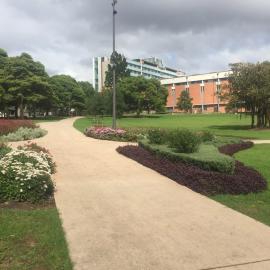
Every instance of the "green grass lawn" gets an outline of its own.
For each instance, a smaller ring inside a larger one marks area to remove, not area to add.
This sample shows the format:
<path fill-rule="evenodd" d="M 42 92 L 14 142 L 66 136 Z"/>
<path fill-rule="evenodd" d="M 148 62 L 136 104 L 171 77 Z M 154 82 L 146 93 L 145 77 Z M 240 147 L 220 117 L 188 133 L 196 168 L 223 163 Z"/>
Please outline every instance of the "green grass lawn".
<path fill-rule="evenodd" d="M 241 195 L 236 196 L 228 195 L 224 195 L 214 196 L 213 199 L 225 205 L 251 217 L 266 224 L 270 226 L 270 190 L 268 187 L 268 190 L 257 194 Z M 262 145 L 257 145 L 250 149 L 240 152 L 235 155 L 236 159 L 240 160 L 246 165 L 254 168 L 257 170 L 267 179 L 270 188 L 270 144 L 264 144 Z"/>
<path fill-rule="evenodd" d="M 118 127 L 126 128 L 129 127 L 141 127 L 146 128 L 150 127 L 171 128 L 186 128 L 194 130 L 207 130 L 211 131 L 217 135 L 230 136 L 253 139 L 270 139 L 270 130 L 250 130 L 250 116 L 242 116 L 242 120 L 238 115 L 226 114 L 209 114 L 207 115 L 162 115 L 154 117 L 148 118 L 138 118 L 126 117 L 118 120 L 117 123 Z M 83 131 L 94 123 L 93 118 L 83 118 L 78 120 L 74 123 L 74 127 L 81 131 Z M 106 126 L 110 126 L 113 120 L 109 117 L 105 117 L 98 123 Z"/>
<path fill-rule="evenodd" d="M 72 270 L 72 265 L 68 253 L 67 246 L 59 217 L 56 208 L 47 208 L 49 209 L 31 210 L 0 209 L 0 269 L 11 270 L 38 270 L 36 269 L 45 270 Z"/>

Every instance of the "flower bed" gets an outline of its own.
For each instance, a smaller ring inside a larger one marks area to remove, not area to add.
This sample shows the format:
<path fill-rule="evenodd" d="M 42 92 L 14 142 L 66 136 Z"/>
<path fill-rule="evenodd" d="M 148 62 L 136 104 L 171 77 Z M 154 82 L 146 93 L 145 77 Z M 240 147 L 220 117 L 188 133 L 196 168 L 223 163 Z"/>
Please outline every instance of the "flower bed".
<path fill-rule="evenodd" d="M 42 137 L 46 135 L 47 133 L 47 131 L 40 128 L 34 128 L 20 127 L 20 128 L 13 132 L 6 135 L 1 136 L 0 139 L 1 140 L 7 142 L 12 142 L 19 141 L 30 140 Z"/>
<path fill-rule="evenodd" d="M 97 139 L 103 140 L 120 141 L 136 141 L 137 139 L 137 135 L 132 133 L 127 130 L 119 129 L 114 129 L 107 127 L 91 127 L 87 129 L 86 128 L 85 134 L 86 136 L 91 137 Z"/>
<path fill-rule="evenodd" d="M 9 133 L 15 132 L 17 130 L 21 127 L 32 128 L 36 128 L 36 126 L 32 121 L 28 120 L 14 120 L 4 119 L 0 119 L 0 136 L 5 135 Z"/>
<path fill-rule="evenodd" d="M 242 194 L 247 194 L 253 192 L 259 192 L 265 190 L 267 187 L 267 182 L 256 170 L 247 167 L 237 161 L 236 162 L 235 170 L 233 175 L 210 171 L 206 171 L 196 166 L 178 161 L 179 162 L 173 162 L 163 157 L 158 156 L 138 146 L 124 146 L 117 149 L 118 152 L 123 155 L 134 160 L 143 165 L 156 171 L 161 174 L 166 176 L 180 184 L 186 186 L 192 190 L 207 196 L 221 194 L 231 194 L 235 195 Z"/>
<path fill-rule="evenodd" d="M 8 201 L 12 200 L 17 201 L 23 201 L 36 202 L 50 198 L 53 195 L 54 187 L 51 176 L 55 171 L 55 165 L 50 154 L 46 151 L 42 150 L 42 148 L 34 147 L 27 145 L 16 150 L 12 150 L 2 157 L 0 161 L 0 201 Z"/>
<path fill-rule="evenodd" d="M 242 142 L 240 143 L 234 144 L 230 144 L 219 147 L 219 151 L 224 154 L 232 156 L 236 153 L 240 151 L 242 151 L 250 148 L 255 144 L 252 142 Z"/>

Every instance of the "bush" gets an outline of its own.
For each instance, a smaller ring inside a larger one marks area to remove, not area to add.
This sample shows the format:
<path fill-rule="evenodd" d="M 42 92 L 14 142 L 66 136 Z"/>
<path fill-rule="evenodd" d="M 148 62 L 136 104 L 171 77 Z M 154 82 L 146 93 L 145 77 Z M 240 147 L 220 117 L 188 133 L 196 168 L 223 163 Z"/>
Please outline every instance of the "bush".
<path fill-rule="evenodd" d="M 148 138 L 150 143 L 155 144 L 162 144 L 166 143 L 166 142 L 168 135 L 166 131 L 167 130 L 161 129 L 150 129 L 148 132 Z"/>
<path fill-rule="evenodd" d="M 169 147 L 174 148 L 177 152 L 182 153 L 193 153 L 197 151 L 201 142 L 199 136 L 195 133 L 189 130 L 184 129 L 182 130 L 177 129 L 169 132 L 168 137 Z"/>
<path fill-rule="evenodd" d="M 43 158 L 47 161 L 50 167 L 51 173 L 52 174 L 56 173 L 56 164 L 53 160 L 51 155 L 48 149 L 45 148 L 40 146 L 35 143 L 28 143 L 23 146 L 19 146 L 18 148 L 19 150 L 32 151 L 43 154 Z M 45 152 L 45 156 L 44 154 Z"/>
<path fill-rule="evenodd" d="M 11 151 L 11 148 L 7 146 L 4 142 L 0 142 L 0 159 L 5 156 L 5 155 Z"/>
<path fill-rule="evenodd" d="M 130 145 L 128 146 L 120 147 L 116 150 L 121 154 L 134 160 L 141 164 L 150 168 L 165 176 L 170 178 L 178 183 L 204 195 L 208 196 L 222 194 L 229 194 L 236 195 L 264 191 L 267 187 L 267 182 L 256 170 L 249 168 L 237 161 L 235 171 L 233 175 L 216 172 L 202 170 L 202 169 L 194 165 L 181 162 L 173 162 L 167 159 L 158 156 L 140 147 Z"/>
<path fill-rule="evenodd" d="M 140 146 L 149 151 L 161 157 L 166 158 L 174 162 L 178 162 L 180 161 L 184 163 L 191 164 L 195 165 L 204 170 L 211 171 L 216 171 L 229 174 L 233 174 L 235 167 L 235 160 L 228 156 L 221 154 L 215 146 L 211 145 L 202 144 L 198 149 L 197 153 L 178 153 L 174 151 L 169 147 L 165 145 L 155 145 L 151 144 L 146 140 L 141 140 L 139 143 Z"/>
<path fill-rule="evenodd" d="M 9 134 L 10 133 L 14 132 L 20 128 L 21 127 L 31 128 L 35 128 L 37 127 L 32 121 L 28 120 L 14 120 L 4 119 L 0 119 L 0 136 Z"/>
<path fill-rule="evenodd" d="M 215 135 L 209 131 L 203 131 L 199 133 L 199 136 L 202 142 L 211 142 L 215 139 Z"/>
<path fill-rule="evenodd" d="M 44 152 L 38 152 L 25 149 L 19 149 L 17 150 L 13 150 L 8 153 L 1 159 L 0 166 L 0 201 L 6 201 L 10 200 L 19 201 L 23 201 L 36 202 L 47 199 L 53 194 L 54 186 L 50 175 L 54 172 L 54 167 L 50 164 L 51 156 Z"/>
<path fill-rule="evenodd" d="M 46 135 L 47 133 L 48 132 L 40 128 L 31 128 L 21 127 L 12 133 L 10 133 L 1 137 L 2 140 L 5 141 L 15 142 L 16 141 L 32 140 L 33 139 L 42 137 Z"/>

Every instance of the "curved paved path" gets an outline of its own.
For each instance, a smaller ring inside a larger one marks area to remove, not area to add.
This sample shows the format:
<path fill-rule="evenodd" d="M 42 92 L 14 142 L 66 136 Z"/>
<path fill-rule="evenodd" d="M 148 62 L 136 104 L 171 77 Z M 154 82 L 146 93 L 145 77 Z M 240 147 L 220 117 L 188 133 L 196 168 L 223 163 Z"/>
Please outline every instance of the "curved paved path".
<path fill-rule="evenodd" d="M 56 203 L 61 215 L 75 269 L 82 270 L 190 270 L 213 269 L 252 269 L 257 270 L 270 269 L 270 228 L 188 189 L 151 170 L 140 165 L 118 154 L 115 150 L 120 143 L 94 140 L 86 137 L 72 127 L 74 119 L 68 119 L 58 122 L 44 123 L 40 125 L 49 131 L 47 136 L 38 140 L 39 144 L 49 148 L 58 165 L 58 172 L 55 177 L 57 189 L 56 196 Z"/>

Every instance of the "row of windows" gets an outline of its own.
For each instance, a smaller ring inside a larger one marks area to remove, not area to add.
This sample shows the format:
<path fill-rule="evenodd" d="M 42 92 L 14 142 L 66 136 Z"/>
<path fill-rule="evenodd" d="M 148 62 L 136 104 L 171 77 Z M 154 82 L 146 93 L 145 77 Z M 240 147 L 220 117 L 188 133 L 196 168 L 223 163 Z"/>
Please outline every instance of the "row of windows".
<path fill-rule="evenodd" d="M 171 72 L 167 72 L 160 70 L 159 70 L 152 68 L 148 68 L 144 66 L 142 68 L 143 72 L 151 73 L 153 75 L 159 75 L 159 77 L 163 77 L 164 76 L 165 78 L 172 77 L 175 75 Z M 139 65 L 132 64 L 128 64 L 128 68 L 132 70 L 132 71 L 135 70 L 141 70 L 141 66 Z"/>
<path fill-rule="evenodd" d="M 217 84 L 215 89 L 216 93 L 221 94 L 222 89 L 221 85 Z M 201 93 L 204 93 L 205 91 L 205 86 L 200 86 L 199 85 L 198 90 L 200 90 Z M 189 92 L 190 92 L 190 89 L 186 84 L 185 87 L 183 90 Z M 175 92 L 175 88 L 173 89 L 172 87 L 171 92 Z"/>
<path fill-rule="evenodd" d="M 203 80 L 204 83 L 215 83 L 219 80 L 216 79 L 212 79 L 214 80 Z M 193 81 L 189 82 L 189 84 L 201 84 L 202 82 L 202 80 L 198 81 Z M 188 84 L 185 82 L 181 83 L 176 83 L 175 85 L 177 86 L 184 85 Z M 219 79 L 220 82 L 229 80 L 225 78 L 223 79 Z"/>

